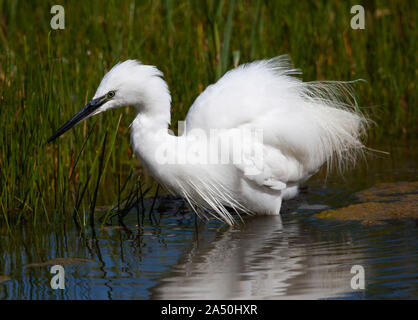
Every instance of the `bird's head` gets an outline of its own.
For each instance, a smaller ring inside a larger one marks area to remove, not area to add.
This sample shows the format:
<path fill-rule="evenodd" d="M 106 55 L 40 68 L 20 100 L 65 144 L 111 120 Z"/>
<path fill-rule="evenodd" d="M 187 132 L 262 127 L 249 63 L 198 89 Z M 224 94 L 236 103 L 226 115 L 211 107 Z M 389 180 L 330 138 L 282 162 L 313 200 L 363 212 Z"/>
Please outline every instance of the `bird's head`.
<path fill-rule="evenodd" d="M 60 128 L 48 139 L 47 143 L 51 142 L 85 119 L 110 109 L 131 105 L 135 105 L 139 110 L 146 111 L 146 101 L 152 100 L 154 95 L 158 95 L 162 85 L 167 93 L 168 90 L 165 83 L 161 78 L 162 72 L 153 66 L 144 65 L 135 60 L 128 60 L 117 64 L 104 76 L 91 101 Z"/>

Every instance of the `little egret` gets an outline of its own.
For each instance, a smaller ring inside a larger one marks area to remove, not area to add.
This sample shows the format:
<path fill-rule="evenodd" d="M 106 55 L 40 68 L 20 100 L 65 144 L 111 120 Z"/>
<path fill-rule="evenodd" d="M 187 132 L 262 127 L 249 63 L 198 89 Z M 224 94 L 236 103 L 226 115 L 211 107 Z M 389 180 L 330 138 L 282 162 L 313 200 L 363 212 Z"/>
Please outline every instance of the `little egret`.
<path fill-rule="evenodd" d="M 156 67 L 142 64 L 135 60 L 129 60 L 116 64 L 103 78 L 92 100 L 47 140 L 52 141 L 86 118 L 110 109 L 131 105 L 136 107 L 137 115 L 131 125 L 131 144 L 136 155 L 157 181 L 169 190 L 184 197 L 195 211 L 202 216 L 212 215 L 231 225 L 234 221 L 233 212 L 255 214 L 279 214 L 282 202 L 297 195 L 299 185 L 317 172 L 324 163 L 342 168 L 355 162 L 357 157 L 365 148 L 361 141 L 367 121 L 358 108 L 349 83 L 332 81 L 328 82 L 305 82 L 293 76 L 301 72 L 292 67 L 286 55 L 267 60 L 262 60 L 238 66 L 228 72 L 214 84 L 207 87 L 196 99 L 186 116 L 184 134 L 176 136 L 169 132 L 171 98 L 167 84 L 162 78 L 163 74 Z M 241 134 L 241 139 L 235 139 L 230 145 L 223 143 Z M 229 156 L 237 150 L 241 157 Z M 246 135 L 241 132 L 259 133 Z"/>

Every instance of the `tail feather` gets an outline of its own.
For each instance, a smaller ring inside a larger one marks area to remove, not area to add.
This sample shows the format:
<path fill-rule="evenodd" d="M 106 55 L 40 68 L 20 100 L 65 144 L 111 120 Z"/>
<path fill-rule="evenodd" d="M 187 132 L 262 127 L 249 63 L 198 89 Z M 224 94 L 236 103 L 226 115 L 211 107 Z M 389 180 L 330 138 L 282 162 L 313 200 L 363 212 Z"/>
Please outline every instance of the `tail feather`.
<path fill-rule="evenodd" d="M 321 144 L 320 149 L 327 161 L 327 165 L 328 169 L 335 168 L 342 173 L 346 168 L 354 165 L 359 158 L 363 156 L 366 149 L 361 140 L 366 136 L 367 127 L 370 122 L 360 110 L 355 99 L 352 86 L 354 82 L 339 82 L 335 81 L 321 82 L 316 81 L 314 82 L 300 82 L 300 94 L 305 102 L 315 120 L 320 133 Z"/>

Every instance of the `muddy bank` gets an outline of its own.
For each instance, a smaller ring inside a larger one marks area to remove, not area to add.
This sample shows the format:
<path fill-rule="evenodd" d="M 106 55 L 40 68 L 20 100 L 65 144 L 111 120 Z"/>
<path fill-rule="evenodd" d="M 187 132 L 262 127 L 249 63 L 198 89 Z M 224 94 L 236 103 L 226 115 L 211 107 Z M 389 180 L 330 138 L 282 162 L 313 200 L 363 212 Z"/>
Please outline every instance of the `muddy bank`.
<path fill-rule="evenodd" d="M 57 258 L 43 262 L 26 264 L 25 267 L 29 268 L 30 267 L 40 267 L 52 265 L 70 265 L 84 263 L 88 262 L 91 260 L 80 258 Z"/>
<path fill-rule="evenodd" d="M 409 218 L 418 219 L 418 181 L 413 182 L 381 183 L 355 194 L 360 202 L 349 206 L 337 209 L 323 211 L 315 215 L 317 218 L 326 219 L 353 220 L 358 220 L 365 224 L 373 224 L 382 223 L 383 220 L 394 219 L 404 219 Z"/>
<path fill-rule="evenodd" d="M 0 275 L 0 284 L 3 282 L 9 281 L 12 279 L 9 277 L 4 275 Z"/>

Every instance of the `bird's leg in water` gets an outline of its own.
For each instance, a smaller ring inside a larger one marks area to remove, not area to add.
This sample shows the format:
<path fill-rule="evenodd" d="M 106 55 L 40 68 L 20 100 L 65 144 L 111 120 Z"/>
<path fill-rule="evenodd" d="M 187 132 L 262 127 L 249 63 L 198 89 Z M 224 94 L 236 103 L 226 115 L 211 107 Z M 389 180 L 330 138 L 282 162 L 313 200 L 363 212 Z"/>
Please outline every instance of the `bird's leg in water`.
<path fill-rule="evenodd" d="M 275 206 L 275 210 L 274 214 L 276 215 L 280 215 L 280 211 L 282 204 L 282 196 L 281 196 L 277 198 Z"/>
<path fill-rule="evenodd" d="M 297 196 L 299 191 L 299 189 L 297 185 L 289 187 L 288 187 L 282 191 L 282 196 L 283 200 L 288 200 L 293 198 Z"/>

